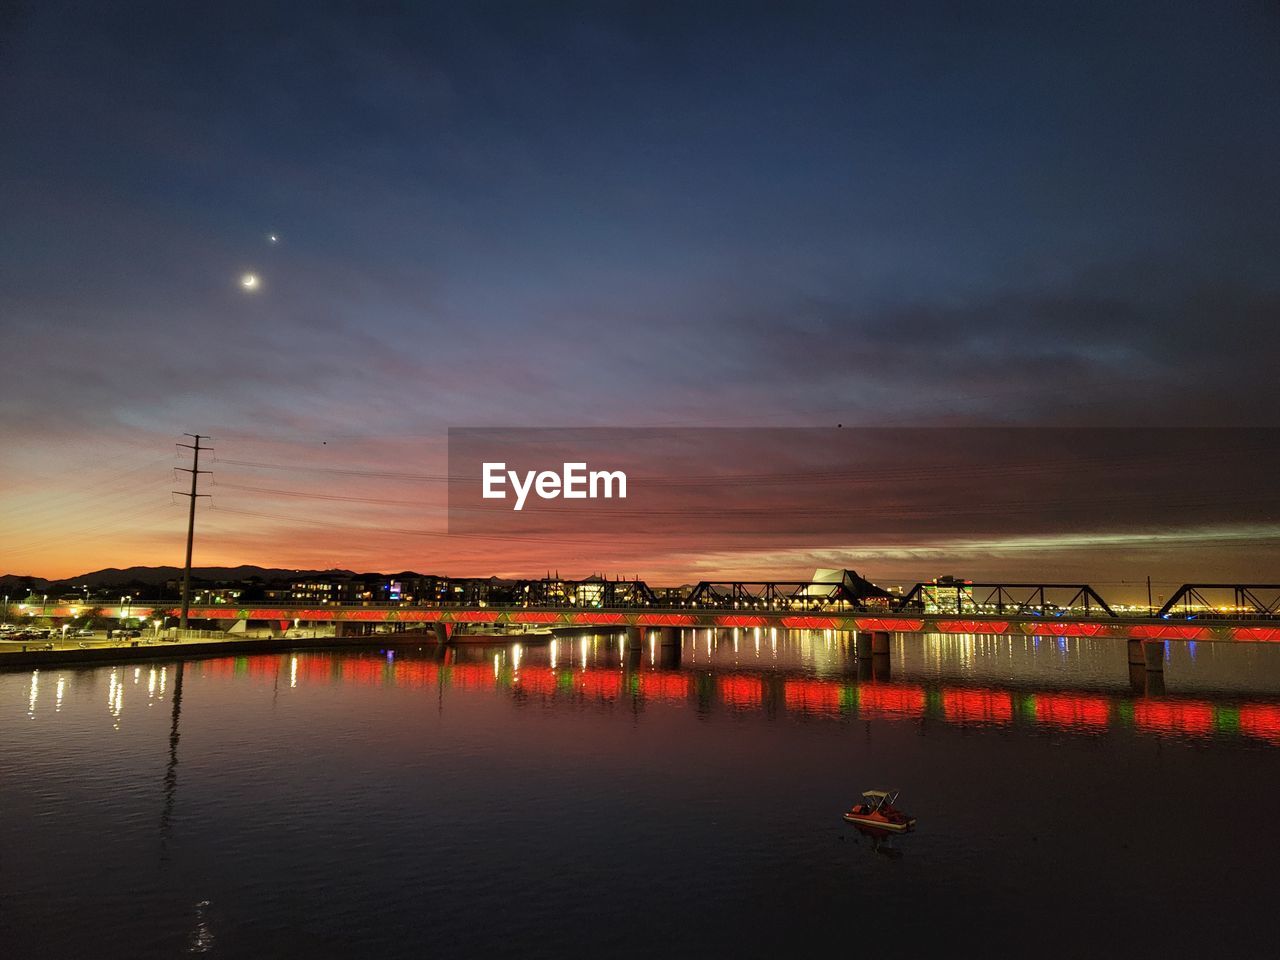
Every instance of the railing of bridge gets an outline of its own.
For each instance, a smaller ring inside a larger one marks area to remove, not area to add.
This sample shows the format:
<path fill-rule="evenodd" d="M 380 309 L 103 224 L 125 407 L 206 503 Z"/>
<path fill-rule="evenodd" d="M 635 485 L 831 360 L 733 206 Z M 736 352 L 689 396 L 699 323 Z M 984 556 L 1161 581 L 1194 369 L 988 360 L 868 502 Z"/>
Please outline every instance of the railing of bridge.
<path fill-rule="evenodd" d="M 948 613 L 959 615 L 982 613 L 1017 616 L 1035 615 L 1039 616 L 1077 613 L 1086 617 L 1098 615 L 1109 617 L 1117 617 L 1112 607 L 1088 584 L 990 583 L 963 581 L 918 583 L 897 603 L 896 609 Z"/>
<path fill-rule="evenodd" d="M 1280 584 L 1222 584 L 1192 583 L 1181 586 L 1161 608 L 1156 616 L 1169 617 L 1205 619 L 1280 618 Z M 1227 596 L 1232 597 L 1229 602 L 1224 601 Z"/>
<path fill-rule="evenodd" d="M 781 610 L 858 609 L 864 606 L 839 582 L 781 581 L 764 581 L 714 582 L 704 581 L 697 584 L 680 606 L 699 607 L 710 609 L 776 609 Z"/>

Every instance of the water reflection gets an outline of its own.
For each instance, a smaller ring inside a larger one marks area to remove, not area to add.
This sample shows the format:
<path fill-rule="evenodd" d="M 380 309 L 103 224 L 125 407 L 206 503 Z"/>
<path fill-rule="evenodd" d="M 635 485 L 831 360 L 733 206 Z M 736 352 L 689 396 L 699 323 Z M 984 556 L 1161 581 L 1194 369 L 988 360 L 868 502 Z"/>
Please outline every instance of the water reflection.
<path fill-rule="evenodd" d="M 180 740 L 180 726 L 183 680 L 186 664 L 180 661 L 175 668 L 175 678 L 170 725 L 169 748 L 163 784 L 163 804 L 160 825 L 160 836 L 162 852 L 167 852 L 171 831 L 171 823 L 175 801 L 177 780 L 178 748 Z"/>
<path fill-rule="evenodd" d="M 1155 735 L 1240 736 L 1280 745 L 1280 699 L 1250 696 L 1168 694 L 1161 686 L 1132 691 L 1128 666 L 1114 667 L 1125 653 L 1109 641 L 1071 641 L 948 636 L 928 647 L 897 637 L 887 672 L 859 672 L 845 637 L 819 634 L 777 638 L 760 654 L 735 631 L 719 636 L 700 631 L 685 639 L 683 652 L 662 646 L 651 635 L 645 651 L 622 636 L 581 636 L 571 640 L 572 660 L 559 659 L 559 639 L 544 645 L 466 646 L 404 650 L 400 653 L 303 653 L 203 660 L 191 665 L 200 678 L 288 679 L 288 689 L 323 684 L 489 691 L 508 696 L 514 703 L 627 703 L 638 709 L 679 704 L 702 710 L 756 712 L 797 719 L 911 719 L 990 728 L 1024 724 L 1076 732 L 1103 732 L 1117 727 Z M 148 668 L 147 700 L 163 694 L 170 670 L 175 673 L 170 755 L 164 790 L 172 798 L 183 665 Z M 112 668 L 105 703 L 116 731 L 125 712 L 122 669 Z M 34 671 L 28 691 L 28 717 L 36 718 L 41 672 Z M 59 710 L 67 691 L 59 677 L 55 705 Z"/>
<path fill-rule="evenodd" d="M 1195 794 L 1210 782 L 1225 795 L 1276 790 L 1272 749 L 1280 746 L 1280 649 L 1171 645 L 1162 689 L 1141 669 L 1135 681 L 1123 643 L 1091 639 L 894 636 L 888 655 L 856 658 L 848 635 L 744 629 L 681 635 L 562 635 L 551 641 L 252 656 L 0 675 L 0 700 L 14 734 L 1 747 L 8 870 L 22 879 L 6 897 L 6 912 L 58 941 L 39 956 L 176 956 L 184 949 L 237 956 L 337 955 L 410 956 L 432 937 L 475 937 L 476 955 L 495 956 L 535 929 L 557 924 L 540 956 L 561 956 L 588 931 L 593 952 L 615 957 L 623 940 L 649 952 L 649 918 L 685 910 L 691 889 L 723 919 L 697 951 L 709 955 L 759 955 L 760 918 L 778 910 L 777 890 L 793 891 L 827 940 L 848 933 L 847 906 L 878 884 L 886 886 L 886 953 L 912 923 L 959 936 L 991 901 L 1018 903 L 988 928 L 1016 927 L 1000 955 L 1067 927 L 1056 898 L 1024 898 L 1027 877 L 1051 876 L 1093 915 L 1139 896 L 1144 913 L 1166 894 L 1149 876 L 1212 901 L 1216 917 L 1249 896 L 1247 915 L 1261 916 L 1274 860 L 1256 826 L 1238 817 L 1217 838 L 1186 830 L 1183 810 L 1167 798 Z M 903 786 L 923 827 L 908 839 L 864 833 L 839 818 L 857 789 Z M 1140 817 L 1078 818 L 1078 811 L 1098 802 L 1099 778 Z M 605 914 L 590 895 L 614 876 L 626 910 Z M 1194 886 L 1225 860 L 1237 871 L 1229 885 Z M 1142 955 L 1151 932 L 1144 926 L 1124 955 Z M 73 896 L 81 924 L 60 923 Z M 294 942 L 304 929 L 319 930 L 313 943 Z"/>
<path fill-rule="evenodd" d="M 113 720 L 113 728 L 118 731 L 120 727 L 120 719 L 123 708 L 123 684 L 118 675 L 118 668 L 112 668 L 110 672 L 107 700 L 107 709 Z"/>
<path fill-rule="evenodd" d="M 849 826 L 852 834 L 866 839 L 870 844 L 872 851 L 891 860 L 902 859 L 903 851 L 897 844 L 905 839 L 889 832 L 854 824 Z"/>
<path fill-rule="evenodd" d="M 197 902 L 195 909 L 195 925 L 188 939 L 188 947 L 187 952 L 191 954 L 202 954 L 213 951 L 215 941 L 209 918 L 209 900 Z"/>
<path fill-rule="evenodd" d="M 1180 676 L 1181 690 L 1167 692 L 1161 675 L 1127 665 L 1123 646 L 1108 640 L 963 636 L 895 636 L 889 656 L 855 659 L 849 638 L 827 630 L 782 635 L 771 629 L 767 648 L 760 630 L 754 630 L 750 646 L 737 630 L 689 632 L 678 644 L 664 644 L 652 633 L 643 646 L 621 636 L 583 635 L 532 645 L 422 647 L 405 650 L 332 653 L 309 652 L 204 660 L 191 664 L 199 678 L 286 681 L 288 689 L 327 684 L 489 692 L 504 695 L 518 706 L 533 703 L 627 704 L 636 710 L 682 704 L 701 711 L 754 712 L 797 720 L 913 720 L 979 727 L 1029 726 L 1080 733 L 1127 729 L 1146 734 L 1188 736 L 1238 736 L 1280 745 L 1280 697 L 1261 694 L 1239 696 L 1228 690 L 1187 691 L 1188 676 Z M 165 796 L 170 800 L 177 761 L 178 727 L 184 664 L 148 667 L 147 700 L 163 699 L 170 670 L 176 675 Z M 1200 650 L 1173 652 L 1170 659 L 1204 669 L 1209 659 L 1216 661 L 1215 683 L 1226 677 L 1229 654 L 1242 658 L 1254 686 L 1260 682 L 1253 651 Z M 119 731 L 124 710 L 124 668 L 109 672 L 105 702 L 113 728 Z M 40 672 L 31 672 L 27 714 L 35 720 L 40 696 Z M 67 693 L 64 679 L 57 679 L 55 709 L 60 711 Z M 566 643 L 573 655 L 567 662 L 560 655 Z M 1280 670 L 1270 674 L 1280 688 Z M 138 684 L 141 668 L 131 668 Z"/>

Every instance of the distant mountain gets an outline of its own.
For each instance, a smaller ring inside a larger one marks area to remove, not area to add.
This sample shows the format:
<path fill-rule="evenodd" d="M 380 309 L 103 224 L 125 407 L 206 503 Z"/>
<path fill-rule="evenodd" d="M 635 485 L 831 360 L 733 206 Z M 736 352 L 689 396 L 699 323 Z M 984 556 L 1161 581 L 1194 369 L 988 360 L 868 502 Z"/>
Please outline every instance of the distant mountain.
<path fill-rule="evenodd" d="M 5 574 L 0 576 L 0 588 L 7 591 L 21 589 L 40 591 L 46 590 L 52 582 L 44 578 L 27 575 Z"/>
<path fill-rule="evenodd" d="M 0 587 L 22 587 L 41 591 L 82 586 L 97 587 L 139 584 L 150 586 L 161 586 L 182 576 L 182 568 L 171 566 L 152 567 L 135 566 L 127 568 L 107 568 L 59 580 L 11 574 L 0 575 Z M 235 567 L 192 567 L 192 580 L 203 581 L 243 581 L 255 577 L 265 581 L 317 576 L 384 576 L 377 573 L 357 574 L 349 570 L 318 570 L 267 568 L 251 565 L 243 565 Z M 422 575 L 409 571 L 390 575 L 390 579 L 405 579 Z"/>
<path fill-rule="evenodd" d="M 109 568 L 71 577 L 59 582 L 68 585 L 109 586 L 113 584 L 142 583 L 149 585 L 159 585 L 182 576 L 183 569 L 175 566 L 150 567 L 136 566 L 127 568 Z M 304 571 L 243 565 L 236 567 L 192 567 L 192 579 L 205 580 L 225 580 L 238 581 L 256 576 L 264 579 L 289 578 L 300 575 L 308 575 L 312 571 Z M 341 574 L 346 571 L 331 571 Z"/>

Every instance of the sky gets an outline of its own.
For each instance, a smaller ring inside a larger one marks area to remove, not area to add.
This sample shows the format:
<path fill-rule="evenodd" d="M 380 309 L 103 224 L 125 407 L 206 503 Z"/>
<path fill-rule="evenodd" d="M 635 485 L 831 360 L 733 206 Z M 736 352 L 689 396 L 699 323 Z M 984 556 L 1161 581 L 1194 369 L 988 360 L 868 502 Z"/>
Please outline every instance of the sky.
<path fill-rule="evenodd" d="M 1280 540 L 1267 515 L 1231 531 L 1137 531 L 1120 545 L 1080 525 L 1028 538 L 1000 523 L 959 541 L 953 533 L 825 545 L 722 541 L 545 544 L 442 537 L 449 427 L 948 426 L 1267 427 L 1275 421 L 1280 308 L 1280 8 L 1271 3 L 543 3 L 230 3 L 193 9 L 174 3 L 64 4 L 51 0 L 0 9 L 0 335 L 1 339 L 0 571 L 62 577 L 98 567 L 181 563 L 186 516 L 176 443 L 185 431 L 213 436 L 195 562 L 467 573 L 624 572 L 672 582 L 704 574 L 799 573 L 823 562 L 908 582 L 940 573 L 1198 579 L 1200 568 L 1257 581 Z"/>

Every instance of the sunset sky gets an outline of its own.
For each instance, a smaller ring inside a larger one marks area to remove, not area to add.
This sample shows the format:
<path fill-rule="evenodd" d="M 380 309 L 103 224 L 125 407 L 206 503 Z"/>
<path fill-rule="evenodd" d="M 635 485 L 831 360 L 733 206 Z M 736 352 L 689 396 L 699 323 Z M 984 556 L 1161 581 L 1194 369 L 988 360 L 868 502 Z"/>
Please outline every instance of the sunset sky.
<path fill-rule="evenodd" d="M 1275 577 L 1280 517 L 1243 506 L 1237 523 L 1187 520 L 1138 530 L 989 528 L 826 542 L 582 537 L 558 543 L 444 536 L 447 428 L 481 426 L 1269 426 L 1277 422 L 1276 357 L 1280 355 L 1280 7 L 1262 2 L 786 4 L 634 3 L 491 4 L 66 4 L 51 0 L 0 11 L 0 325 L 1 343 L 0 572 L 60 577 L 108 566 L 181 563 L 186 512 L 174 443 L 187 431 L 213 436 L 195 563 L 514 574 L 636 573 L 657 582 L 851 565 L 887 583 L 948 573 L 1105 580 Z M 944 499 L 962 500 L 998 479 L 959 477 Z M 1079 496 L 1107 488 L 1106 466 L 1079 478 Z"/>

